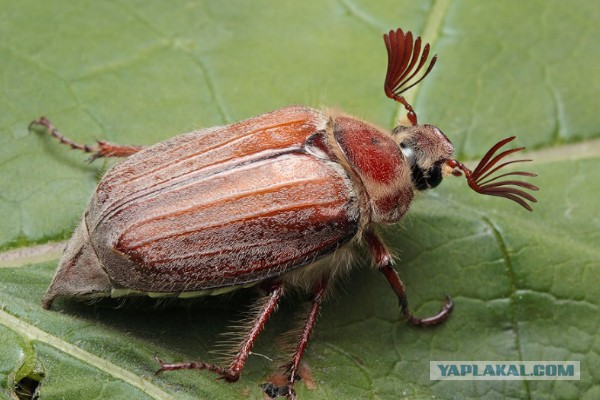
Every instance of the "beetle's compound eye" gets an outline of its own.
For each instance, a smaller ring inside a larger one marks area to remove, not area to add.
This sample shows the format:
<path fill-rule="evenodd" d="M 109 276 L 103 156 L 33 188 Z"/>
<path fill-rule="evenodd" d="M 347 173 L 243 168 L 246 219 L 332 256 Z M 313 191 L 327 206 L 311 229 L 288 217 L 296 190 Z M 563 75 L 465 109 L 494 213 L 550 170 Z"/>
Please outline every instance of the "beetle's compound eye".
<path fill-rule="evenodd" d="M 443 160 L 437 162 L 430 168 L 426 171 L 419 168 L 416 164 L 412 169 L 412 179 L 415 186 L 418 190 L 422 190 L 431 189 L 437 187 L 441 183 L 443 175 L 442 168 L 444 162 Z"/>
<path fill-rule="evenodd" d="M 400 147 L 402 152 L 405 158 L 411 169 L 415 168 L 416 161 L 416 157 L 414 151 L 409 147 L 402 143 L 401 142 Z"/>
<path fill-rule="evenodd" d="M 427 181 L 428 188 L 435 188 L 441 183 L 443 175 L 442 172 L 442 167 L 444 163 L 444 161 L 439 161 L 434 164 L 434 166 L 429 169 L 428 173 L 428 177 L 426 179 L 426 183 Z"/>

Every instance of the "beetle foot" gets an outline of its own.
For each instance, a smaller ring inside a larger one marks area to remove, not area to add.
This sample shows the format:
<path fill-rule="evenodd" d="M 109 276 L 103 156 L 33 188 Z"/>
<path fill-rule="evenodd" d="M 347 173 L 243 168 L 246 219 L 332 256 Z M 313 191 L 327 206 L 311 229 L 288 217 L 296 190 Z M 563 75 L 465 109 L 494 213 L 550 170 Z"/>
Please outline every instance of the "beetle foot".
<path fill-rule="evenodd" d="M 264 393 L 271 398 L 274 399 L 278 397 L 284 397 L 290 400 L 296 400 L 296 395 L 295 391 L 293 387 L 293 383 L 289 383 L 286 385 L 282 385 L 280 386 L 274 383 L 269 382 L 261 385 L 261 387 Z"/>
<path fill-rule="evenodd" d="M 284 397 L 288 399 L 296 399 L 296 395 L 294 385 L 297 381 L 302 379 L 301 375 L 296 374 L 292 377 L 291 373 L 288 369 L 292 368 L 284 365 L 286 372 L 271 375 L 267 378 L 267 382 L 260 385 L 264 393 L 268 396 L 273 399 L 280 397 Z"/>
<path fill-rule="evenodd" d="M 417 326 L 432 326 L 437 325 L 443 322 L 447 319 L 453 308 L 453 301 L 450 296 L 446 295 L 446 300 L 442 306 L 440 310 L 436 315 L 426 318 L 419 318 L 415 317 L 408 309 L 406 303 L 403 304 L 401 303 L 402 312 L 407 319 L 410 324 Z"/>
<path fill-rule="evenodd" d="M 135 153 L 143 149 L 143 146 L 127 145 L 120 145 L 98 140 L 96 145 L 92 146 L 76 142 L 68 138 L 59 132 L 50 120 L 42 116 L 29 124 L 28 129 L 31 130 L 36 126 L 41 126 L 45 128 L 48 133 L 62 144 L 69 146 L 71 149 L 80 150 L 92 155 L 88 158 L 88 162 L 91 162 L 99 158 L 116 157 L 126 157 Z"/>
<path fill-rule="evenodd" d="M 166 363 L 156 355 L 154 357 L 161 367 L 154 374 L 158 374 L 164 371 L 183 370 L 190 369 L 207 370 L 220 375 L 220 378 L 228 382 L 234 382 L 238 380 L 240 376 L 239 372 L 236 372 L 220 366 L 203 362 L 195 362 L 197 361 L 174 363 Z"/>

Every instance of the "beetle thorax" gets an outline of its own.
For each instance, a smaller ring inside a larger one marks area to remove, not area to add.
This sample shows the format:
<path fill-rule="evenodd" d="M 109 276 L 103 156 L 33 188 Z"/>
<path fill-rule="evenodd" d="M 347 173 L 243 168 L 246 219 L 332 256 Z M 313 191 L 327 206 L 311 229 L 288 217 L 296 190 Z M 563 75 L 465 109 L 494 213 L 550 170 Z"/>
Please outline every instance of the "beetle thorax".
<path fill-rule="evenodd" d="M 411 182 L 411 171 L 400 148 L 391 135 L 355 118 L 343 117 L 335 117 L 334 122 L 334 136 L 346 160 L 352 169 L 351 173 L 357 175 L 363 186 L 372 222 L 394 223 L 398 221 L 407 211 L 413 196 L 414 191 Z"/>

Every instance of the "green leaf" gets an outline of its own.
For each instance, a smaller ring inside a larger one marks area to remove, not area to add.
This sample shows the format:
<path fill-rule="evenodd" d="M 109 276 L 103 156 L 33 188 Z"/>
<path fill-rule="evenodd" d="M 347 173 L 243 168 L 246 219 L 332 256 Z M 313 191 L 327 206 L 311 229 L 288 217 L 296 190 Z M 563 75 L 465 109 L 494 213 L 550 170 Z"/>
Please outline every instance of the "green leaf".
<path fill-rule="evenodd" d="M 431 75 L 408 94 L 421 122 L 436 124 L 453 140 L 460 160 L 476 160 L 503 136 L 518 135 L 517 144 L 527 146 L 540 191 L 532 214 L 503 199 L 480 196 L 467 189 L 463 179 L 448 179 L 438 188 L 418 197 L 404 220 L 384 233 L 398 257 L 397 268 L 406 284 L 411 308 L 418 315 L 435 314 L 445 294 L 453 296 L 456 307 L 448 321 L 432 330 L 408 326 L 400 317 L 396 299 L 383 278 L 369 268 L 367 262 L 338 284 L 339 291 L 325 303 L 304 359 L 317 388 L 309 389 L 301 380 L 296 386 L 300 399 L 355 398 L 477 398 L 598 398 L 600 377 L 600 298 L 598 289 L 600 222 L 597 199 L 600 195 L 600 135 L 597 113 L 600 52 L 598 46 L 600 9 L 595 2 L 546 0 L 523 2 L 438 1 L 434 2 L 345 0 L 337 1 L 268 2 L 18 1 L 0 0 L 0 222 L 0 386 L 6 399 L 31 387 L 46 398 L 264 398 L 259 386 L 280 365 L 260 355 L 277 358 L 279 337 L 302 318 L 300 297 L 287 299 L 264 331 L 238 383 L 227 384 L 204 372 L 180 371 L 155 375 L 154 353 L 166 360 L 218 360 L 210 351 L 234 322 L 242 318 L 255 297 L 250 290 L 229 296 L 160 304 L 148 299 L 125 304 L 106 301 L 91 305 L 59 300 L 50 312 L 38 306 L 56 268 L 60 246 L 48 244 L 66 239 L 78 221 L 97 182 L 112 162 L 85 164 L 85 155 L 56 144 L 50 136 L 28 131 L 29 121 L 44 114 L 72 139 L 89 143 L 98 138 L 120 143 L 151 144 L 192 129 L 230 123 L 290 104 L 337 107 L 388 129 L 406 112 L 382 94 L 386 62 L 381 34 L 399 26 L 423 35 L 440 57 Z M 526 360 L 581 361 L 581 381 L 429 381 L 429 360 Z"/>

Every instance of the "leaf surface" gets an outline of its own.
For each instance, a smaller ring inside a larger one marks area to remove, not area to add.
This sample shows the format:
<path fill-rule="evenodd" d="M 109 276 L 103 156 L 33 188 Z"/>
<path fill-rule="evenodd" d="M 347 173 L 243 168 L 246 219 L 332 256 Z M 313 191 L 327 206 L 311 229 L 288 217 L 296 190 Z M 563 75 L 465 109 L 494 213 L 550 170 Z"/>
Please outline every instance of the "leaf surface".
<path fill-rule="evenodd" d="M 59 300 L 51 312 L 38 306 L 57 266 L 59 247 L 45 244 L 65 240 L 76 225 L 97 182 L 111 162 L 84 163 L 85 155 L 56 144 L 51 137 L 26 130 L 29 121 L 44 114 L 64 133 L 82 143 L 101 138 L 119 143 L 152 144 L 185 131 L 238 121 L 290 104 L 337 107 L 389 130 L 405 112 L 382 94 L 386 57 L 381 34 L 397 27 L 423 35 L 440 58 L 431 75 L 408 94 L 421 122 L 437 125 L 453 140 L 459 159 L 473 162 L 502 137 L 518 135 L 517 144 L 527 146 L 540 191 L 532 214 L 503 199 L 475 195 L 461 179 L 447 179 L 439 188 L 419 196 L 404 220 L 384 233 L 398 257 L 397 268 L 408 288 L 409 302 L 417 316 L 434 314 L 446 293 L 455 299 L 455 310 L 447 323 L 433 329 L 413 328 L 401 320 L 396 299 L 383 278 L 369 268 L 367 261 L 339 285 L 338 293 L 324 305 L 305 358 L 317 388 L 297 384 L 300 399 L 366 398 L 381 399 L 447 397 L 449 393 L 458 398 L 596 398 L 600 396 L 599 293 L 598 289 L 600 224 L 597 201 L 600 194 L 600 133 L 597 113 L 600 52 L 598 47 L 600 8 L 592 1 L 479 2 L 475 1 L 307 1 L 283 4 L 265 1 L 195 2 L 124 1 L 92 2 L 0 1 L 0 222 L 0 388 L 8 399 L 18 382 L 41 379 L 40 398 L 149 398 L 263 398 L 259 385 L 280 365 L 262 356 L 277 358 L 279 336 L 302 318 L 300 299 L 288 298 L 264 331 L 240 381 L 229 386 L 208 373 L 184 371 L 155 375 L 154 353 L 167 360 L 218 360 L 210 351 L 230 325 L 244 316 L 254 298 L 251 292 L 200 300 L 163 303 L 139 299 L 123 306 L 111 301 L 91 305 Z M 430 382 L 429 360 L 540 360 L 581 362 L 581 381 Z"/>

